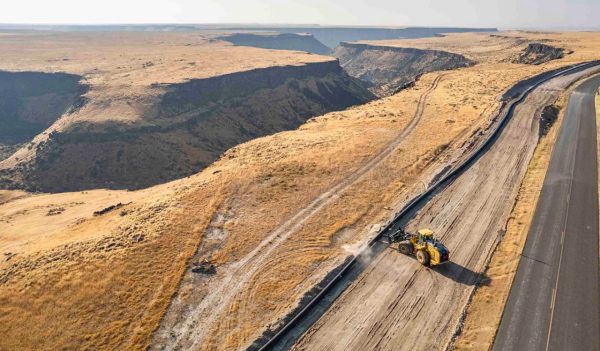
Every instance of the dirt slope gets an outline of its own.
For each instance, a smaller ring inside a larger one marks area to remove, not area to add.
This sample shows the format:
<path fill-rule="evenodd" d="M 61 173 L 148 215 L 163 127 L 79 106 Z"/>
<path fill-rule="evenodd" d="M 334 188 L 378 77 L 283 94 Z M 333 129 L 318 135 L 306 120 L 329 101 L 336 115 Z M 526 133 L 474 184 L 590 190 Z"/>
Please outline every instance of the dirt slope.
<path fill-rule="evenodd" d="M 540 134 L 540 139 L 519 190 L 515 203 L 506 225 L 502 240 L 495 249 L 484 273 L 490 284 L 478 285 L 465 312 L 465 319 L 461 326 L 460 333 L 452 343 L 450 349 L 486 350 L 490 349 L 498 327 L 500 320 L 520 258 L 543 183 L 549 163 L 551 152 L 564 116 L 564 112 L 562 108 L 566 103 L 566 97 L 569 93 L 563 93 L 556 104 L 552 105 L 552 109 L 559 109 L 561 113 L 553 124 L 540 121 L 540 133 L 545 129 L 548 134 Z"/>

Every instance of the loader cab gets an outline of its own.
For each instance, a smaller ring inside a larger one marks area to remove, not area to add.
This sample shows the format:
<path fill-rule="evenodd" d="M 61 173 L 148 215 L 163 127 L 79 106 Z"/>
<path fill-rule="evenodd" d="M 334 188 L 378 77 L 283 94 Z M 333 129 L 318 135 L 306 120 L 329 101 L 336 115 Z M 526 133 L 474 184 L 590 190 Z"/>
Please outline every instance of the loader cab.
<path fill-rule="evenodd" d="M 417 240 L 419 244 L 424 244 L 427 242 L 433 242 L 433 231 L 429 229 L 419 229 L 417 233 Z"/>

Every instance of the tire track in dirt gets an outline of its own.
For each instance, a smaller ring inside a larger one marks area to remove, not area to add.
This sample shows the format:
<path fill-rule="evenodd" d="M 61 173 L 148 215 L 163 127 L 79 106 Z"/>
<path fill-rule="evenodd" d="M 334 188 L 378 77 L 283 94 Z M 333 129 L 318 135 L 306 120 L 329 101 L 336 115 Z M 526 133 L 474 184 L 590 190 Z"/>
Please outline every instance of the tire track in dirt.
<path fill-rule="evenodd" d="M 413 118 L 394 140 L 381 152 L 374 157 L 350 176 L 318 197 L 306 207 L 297 213 L 273 231 L 255 248 L 243 258 L 230 266 L 229 271 L 216 286 L 212 286 L 210 291 L 200 304 L 192 308 L 191 313 L 180 325 L 174 326 L 173 331 L 176 335 L 171 344 L 165 346 L 170 349 L 180 347 L 197 349 L 204 339 L 206 334 L 223 314 L 226 308 L 230 309 L 232 303 L 248 283 L 269 259 L 270 254 L 292 235 L 291 234 L 301 228 L 302 224 L 325 207 L 336 200 L 347 190 L 369 172 L 383 163 L 413 131 L 420 121 L 426 106 L 428 96 L 435 90 L 445 74 L 440 74 L 434 80 L 431 85 L 420 97 Z M 200 324 L 205 326 L 200 328 Z"/>

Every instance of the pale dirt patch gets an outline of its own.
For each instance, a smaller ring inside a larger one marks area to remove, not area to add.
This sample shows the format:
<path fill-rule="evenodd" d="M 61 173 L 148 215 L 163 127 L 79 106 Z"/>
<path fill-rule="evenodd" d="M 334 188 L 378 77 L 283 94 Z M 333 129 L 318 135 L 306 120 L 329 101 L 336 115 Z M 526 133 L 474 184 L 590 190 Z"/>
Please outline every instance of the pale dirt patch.
<path fill-rule="evenodd" d="M 0 251 L 13 253 L 32 252 L 52 249 L 57 245 L 62 245 L 79 240 L 81 238 L 91 239 L 102 235 L 100 231 L 91 226 L 88 231 L 78 231 L 76 236 L 72 233 L 67 234 L 64 229 L 84 222 L 93 217 L 93 213 L 113 205 L 131 203 L 134 199 L 142 197 L 144 193 L 138 193 L 122 191 L 95 190 L 75 193 L 64 193 L 53 195 L 41 194 L 12 199 L 2 205 L 0 212 Z M 115 211 L 122 211 L 125 209 L 119 209 Z"/>

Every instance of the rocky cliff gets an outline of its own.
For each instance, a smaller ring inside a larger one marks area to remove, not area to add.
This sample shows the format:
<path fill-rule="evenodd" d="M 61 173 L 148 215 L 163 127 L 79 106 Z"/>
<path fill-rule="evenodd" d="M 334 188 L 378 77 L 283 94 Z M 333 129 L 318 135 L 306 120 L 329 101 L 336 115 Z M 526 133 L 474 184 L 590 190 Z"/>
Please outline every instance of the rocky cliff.
<path fill-rule="evenodd" d="M 60 73 L 21 72 L 17 73 L 0 71 L 0 160 L 9 156 L 10 151 L 14 151 L 14 148 L 23 143 L 30 141 L 34 136 L 43 131 L 51 125 L 70 108 L 74 108 L 83 102 L 81 98 L 88 88 L 80 82 L 81 77 L 77 75 Z"/>
<path fill-rule="evenodd" d="M 540 43 L 530 43 L 519 55 L 512 60 L 513 63 L 530 64 L 537 65 L 553 60 L 563 58 L 565 53 L 564 49 L 555 47 L 548 45 Z"/>
<path fill-rule="evenodd" d="M 444 51 L 372 45 L 368 44 L 348 43 L 343 43 L 334 50 L 333 55 L 339 59 L 341 65 L 350 75 L 370 84 L 372 91 L 381 96 L 391 94 L 411 83 L 422 74 L 434 71 L 453 69 L 469 66 L 475 64 L 461 55 Z"/>
<path fill-rule="evenodd" d="M 202 79 L 195 79 L 184 83 L 157 85 L 152 87 L 163 92 L 144 106 L 144 115 L 141 120 L 129 123 L 114 121 L 97 122 L 83 121 L 72 123 L 65 128 L 51 132 L 47 138 L 27 145 L 35 153 L 30 159 L 18 161 L 15 165 L 7 166 L 6 161 L 0 172 L 0 186 L 7 188 L 21 188 L 53 192 L 100 188 L 141 188 L 190 175 L 206 167 L 230 147 L 257 137 L 295 128 L 311 117 L 368 101 L 374 97 L 360 82 L 346 74 L 335 60 L 295 66 L 286 66 L 258 69 Z"/>
<path fill-rule="evenodd" d="M 348 42 L 364 40 L 408 39 L 411 38 L 417 38 L 432 37 L 440 34 L 447 33 L 480 32 L 496 32 L 497 28 L 464 28 L 442 27 L 416 27 L 394 28 L 360 27 L 333 27 L 311 26 L 290 27 L 274 26 L 239 26 L 235 27 L 225 27 L 222 29 L 234 30 L 254 31 L 258 29 L 274 31 L 282 33 L 307 33 L 312 35 L 322 43 L 330 48 L 335 48 L 343 42 Z"/>

